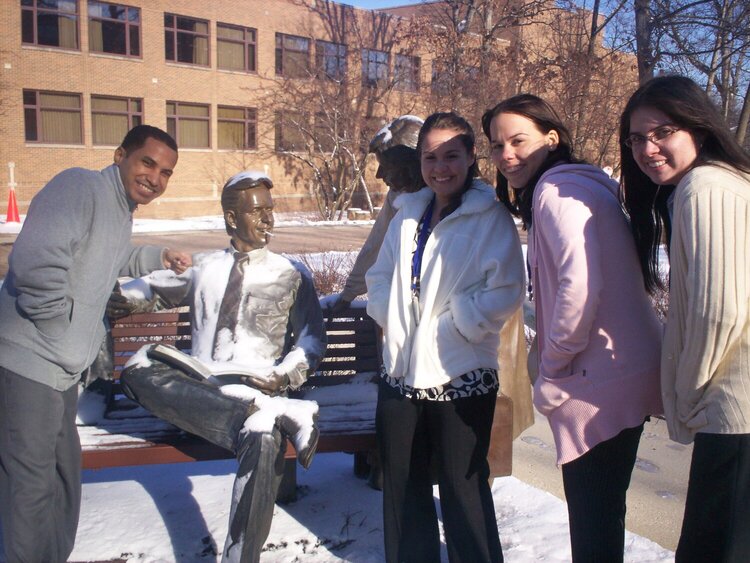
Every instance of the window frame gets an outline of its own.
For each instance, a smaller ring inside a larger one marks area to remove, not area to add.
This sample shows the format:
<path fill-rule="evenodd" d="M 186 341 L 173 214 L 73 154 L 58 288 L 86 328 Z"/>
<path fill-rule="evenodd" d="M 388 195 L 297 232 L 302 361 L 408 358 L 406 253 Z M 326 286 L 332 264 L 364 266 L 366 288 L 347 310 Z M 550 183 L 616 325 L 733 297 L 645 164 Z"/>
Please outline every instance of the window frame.
<path fill-rule="evenodd" d="M 81 93 L 61 91 L 26 89 L 22 89 L 22 104 L 24 112 L 24 139 L 26 143 L 41 144 L 55 144 L 77 146 L 83 146 L 85 143 L 83 127 L 83 102 Z M 44 135 L 42 113 L 44 109 L 73 113 L 78 113 L 79 119 L 79 126 L 80 142 L 70 142 L 51 140 Z M 47 107 L 43 107 L 41 103 L 41 94 L 64 95 L 74 96 L 78 98 L 79 103 L 78 108 L 57 107 L 51 106 Z M 35 110 L 36 139 L 28 139 L 27 134 L 26 111 L 31 109 Z M 27 93 L 33 93 L 35 97 L 35 103 L 32 105 L 26 103 L 25 98 Z"/>
<path fill-rule="evenodd" d="M 315 65 L 318 78 L 325 78 L 331 80 L 345 80 L 348 69 L 348 46 L 347 44 L 324 40 L 315 40 Z M 331 59 L 336 60 L 335 66 L 337 71 L 336 75 L 329 74 L 325 61 Z M 328 54 L 323 49 L 328 46 L 335 46 L 337 52 L 334 54 Z M 343 48 L 343 53 L 339 52 Z"/>
<path fill-rule="evenodd" d="M 401 91 L 415 93 L 419 92 L 420 88 L 421 68 L 421 60 L 419 56 L 412 55 L 404 53 L 399 53 L 395 55 L 394 66 L 394 88 Z M 404 65 L 405 60 L 412 64 Z M 403 80 L 405 76 L 408 80 Z"/>
<path fill-rule="evenodd" d="M 258 114 L 257 108 L 241 106 L 217 105 L 217 149 L 222 150 L 257 150 L 257 136 Z M 244 132 L 243 139 L 243 147 L 221 147 L 221 136 L 220 132 L 222 123 L 242 123 Z M 243 110 L 244 114 L 243 119 L 235 118 L 221 117 L 219 112 L 223 109 Z M 249 144 L 249 134 L 252 129 L 253 144 Z"/>
<path fill-rule="evenodd" d="M 308 118 L 304 113 L 291 110 L 282 110 L 274 112 L 274 152 L 279 153 L 301 153 L 307 151 L 308 147 L 308 143 L 307 139 L 303 139 L 304 146 L 297 148 L 294 147 L 288 148 L 284 146 L 284 127 L 289 125 L 283 116 L 289 114 L 299 116 L 300 122 L 307 122 Z"/>
<path fill-rule="evenodd" d="M 164 12 L 164 19 L 165 47 L 165 61 L 177 64 L 194 66 L 204 68 L 210 68 L 211 64 L 210 35 L 210 24 L 209 20 L 176 14 L 169 12 Z M 203 38 L 206 40 L 206 64 L 201 63 L 184 61 L 179 60 L 179 34 L 186 35 L 194 39 Z M 179 18 L 205 24 L 206 28 L 206 33 L 182 29 L 178 28 L 178 20 Z M 174 58 L 168 58 L 168 51 L 170 42 L 172 47 Z M 171 26 L 168 25 L 166 19 L 172 17 Z M 168 41 L 167 36 L 171 33 L 172 35 L 171 41 Z"/>
<path fill-rule="evenodd" d="M 95 126 L 95 115 L 106 115 L 127 116 L 127 127 L 121 138 L 124 138 L 125 134 L 136 125 L 144 123 L 144 102 L 143 98 L 118 96 L 101 95 L 91 93 L 90 98 L 91 130 L 92 146 L 113 146 L 112 144 L 104 143 L 97 143 L 95 136 L 96 127 Z M 94 109 L 94 99 L 127 101 L 127 111 L 121 112 L 110 110 L 106 111 Z M 140 103 L 140 111 L 131 109 L 136 101 Z M 140 123 L 134 123 L 134 117 L 140 117 Z"/>
<path fill-rule="evenodd" d="M 166 100 L 166 110 L 167 130 L 177 142 L 180 148 L 193 149 L 200 150 L 211 149 L 211 105 L 207 103 L 189 102 L 174 100 Z M 204 146 L 191 145 L 184 142 L 180 139 L 180 121 L 198 121 L 207 123 L 207 144 Z M 179 115 L 179 109 L 183 106 L 198 107 L 207 108 L 208 112 L 206 117 L 190 115 Z M 170 119 L 174 119 L 174 131 L 169 131 L 169 125 Z M 175 110 L 174 114 L 170 114 L 169 104 L 175 104 Z"/>
<path fill-rule="evenodd" d="M 312 42 L 310 38 L 296 35 L 277 32 L 275 35 L 275 72 L 277 76 L 281 76 L 286 78 L 295 79 L 306 78 L 310 76 L 311 71 L 310 62 Z M 289 74 L 290 70 L 284 71 L 284 62 L 286 58 L 283 54 L 287 52 L 296 53 L 306 53 L 304 73 L 296 74 Z M 307 47 L 305 51 L 289 48 L 284 45 L 284 38 L 290 38 L 296 40 L 302 40 L 307 43 Z"/>
<path fill-rule="evenodd" d="M 217 69 L 227 71 L 253 73 L 257 73 L 258 45 L 258 32 L 256 28 L 249 27 L 223 22 L 216 22 L 217 56 Z M 244 62 L 244 69 L 229 68 L 220 66 L 219 58 L 220 46 L 221 42 L 228 43 L 239 44 L 243 46 Z M 232 39 L 220 36 L 219 31 L 221 27 L 243 31 L 243 40 Z M 251 45 L 253 49 L 253 60 L 249 61 L 248 50 Z M 253 37 L 251 41 L 248 38 L 251 33 Z"/>
<path fill-rule="evenodd" d="M 118 3 L 101 0 L 88 0 L 87 5 L 87 10 L 91 9 L 92 4 L 117 6 L 125 9 L 126 16 L 124 20 L 91 15 L 90 10 L 87 15 L 88 19 L 89 52 L 132 58 L 142 59 L 142 31 L 141 8 Z M 100 21 L 123 25 L 125 30 L 125 53 L 121 53 L 103 50 L 99 51 L 92 48 L 92 21 Z M 138 54 L 132 54 L 131 29 L 137 27 L 138 39 Z M 133 23 L 130 19 L 129 15 L 131 10 L 136 12 L 138 15 L 137 23 Z"/>
<path fill-rule="evenodd" d="M 390 78 L 390 52 L 376 49 L 362 48 L 362 82 L 365 87 L 376 88 L 386 86 Z M 377 69 L 383 66 L 386 70 L 386 76 L 382 79 L 377 79 Z M 385 61 L 372 60 L 369 56 L 370 54 L 385 55 Z M 374 64 L 376 69 L 375 78 L 370 78 L 370 70 Z"/>
<path fill-rule="evenodd" d="M 59 9 L 51 9 L 44 7 L 39 7 L 38 0 L 26 0 L 31 2 L 31 6 L 24 5 L 24 0 L 21 0 L 21 37 L 23 45 L 31 45 L 44 48 L 48 48 L 61 49 L 71 51 L 81 51 L 80 14 L 80 0 L 67 0 L 75 3 L 75 11 L 71 12 L 63 11 Z M 72 18 L 75 23 L 75 47 L 63 46 L 59 45 L 59 33 L 58 36 L 58 45 L 39 43 L 39 15 L 52 15 L 57 13 L 58 17 Z M 24 14 L 31 13 L 32 21 L 32 31 L 33 41 L 28 41 L 24 40 Z"/>

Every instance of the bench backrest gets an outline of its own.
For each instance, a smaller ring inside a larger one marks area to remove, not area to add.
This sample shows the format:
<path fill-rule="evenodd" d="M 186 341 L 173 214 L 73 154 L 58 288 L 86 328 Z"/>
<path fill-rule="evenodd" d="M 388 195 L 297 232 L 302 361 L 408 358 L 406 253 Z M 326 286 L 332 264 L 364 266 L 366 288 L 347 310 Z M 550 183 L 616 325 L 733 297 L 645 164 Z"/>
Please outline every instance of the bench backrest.
<path fill-rule="evenodd" d="M 308 385 L 328 385 L 343 382 L 357 373 L 378 371 L 381 361 L 380 337 L 377 325 L 367 313 L 364 307 L 351 307 L 335 315 L 328 309 L 323 310 L 328 341 L 326 354 L 315 376 L 308 378 Z M 114 361 L 115 379 L 119 379 L 119 374 L 127 360 L 144 345 L 153 342 L 160 342 L 172 345 L 182 350 L 189 350 L 191 346 L 190 313 L 186 310 L 171 310 L 152 313 L 141 313 L 126 317 L 117 321 L 112 330 L 114 341 Z"/>

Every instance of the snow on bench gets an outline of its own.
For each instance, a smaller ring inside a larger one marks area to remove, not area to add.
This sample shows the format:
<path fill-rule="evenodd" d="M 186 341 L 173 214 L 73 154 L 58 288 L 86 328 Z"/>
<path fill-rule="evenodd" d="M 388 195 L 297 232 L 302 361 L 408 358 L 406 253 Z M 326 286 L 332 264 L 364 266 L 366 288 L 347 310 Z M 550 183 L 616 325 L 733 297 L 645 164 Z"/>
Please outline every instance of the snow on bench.
<path fill-rule="evenodd" d="M 375 423 L 375 409 L 377 398 L 377 374 L 381 361 L 380 335 L 377 325 L 366 313 L 363 302 L 355 301 L 351 308 L 335 314 L 324 308 L 328 345 L 325 356 L 315 375 L 311 376 L 300 389 L 289 396 L 314 400 L 320 405 L 319 425 L 321 434 L 317 452 L 346 452 L 355 454 L 355 465 L 358 474 L 368 471 L 366 460 L 376 458 Z M 156 417 L 121 394 L 116 392 L 115 398 L 102 419 L 94 425 L 79 426 L 83 455 L 82 461 L 84 469 L 97 469 L 107 467 L 198 461 L 233 457 L 231 453 L 200 438 L 187 433 Z M 191 334 L 189 312 L 172 310 L 155 313 L 138 314 L 119 320 L 113 329 L 115 357 L 115 380 L 130 356 L 148 342 L 162 342 L 189 351 Z M 512 443 L 511 433 L 512 415 L 511 400 L 499 394 L 489 458 L 492 476 L 510 475 L 511 471 Z M 295 452 L 289 443 L 285 455 L 287 462 L 287 479 L 292 487 L 295 480 Z"/>

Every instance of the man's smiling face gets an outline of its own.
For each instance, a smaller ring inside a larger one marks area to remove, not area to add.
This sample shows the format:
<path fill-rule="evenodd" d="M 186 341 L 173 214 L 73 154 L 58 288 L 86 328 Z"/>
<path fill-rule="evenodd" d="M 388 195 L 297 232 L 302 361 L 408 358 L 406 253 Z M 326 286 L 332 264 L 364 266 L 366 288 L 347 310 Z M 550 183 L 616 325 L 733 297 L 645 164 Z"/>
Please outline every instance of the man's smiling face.
<path fill-rule="evenodd" d="M 177 152 L 159 140 L 149 137 L 141 148 L 131 150 L 129 154 L 120 146 L 115 152 L 114 161 L 119 169 L 121 177 L 127 196 L 138 205 L 146 205 L 164 193 L 178 158 Z"/>

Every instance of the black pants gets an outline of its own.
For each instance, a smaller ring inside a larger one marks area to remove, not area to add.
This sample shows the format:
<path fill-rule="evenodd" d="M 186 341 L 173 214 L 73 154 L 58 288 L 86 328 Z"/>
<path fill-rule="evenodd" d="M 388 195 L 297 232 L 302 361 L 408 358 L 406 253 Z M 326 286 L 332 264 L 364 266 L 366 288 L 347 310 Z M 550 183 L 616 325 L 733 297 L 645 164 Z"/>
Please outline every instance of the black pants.
<path fill-rule="evenodd" d="M 568 508 L 572 557 L 574 563 L 623 562 L 626 506 L 626 495 L 636 458 L 637 449 L 643 429 L 642 424 L 637 427 L 623 430 L 616 436 L 597 445 L 576 460 L 562 465 L 563 484 Z"/>
<path fill-rule="evenodd" d="M 715 434 L 697 433 L 695 440 L 690 471 L 685 513 L 675 561 L 679 563 L 713 563 L 750 562 L 750 434 Z"/>
<path fill-rule="evenodd" d="M 430 456 L 437 459 L 440 500 L 450 563 L 502 562 L 503 558 L 489 482 L 488 450 L 496 396 L 492 394 L 439 402 L 406 398 L 382 381 L 379 390 L 376 420 L 377 434 L 384 475 L 383 502 L 386 559 L 388 563 L 432 563 L 440 560 L 440 541 L 430 473 Z"/>

